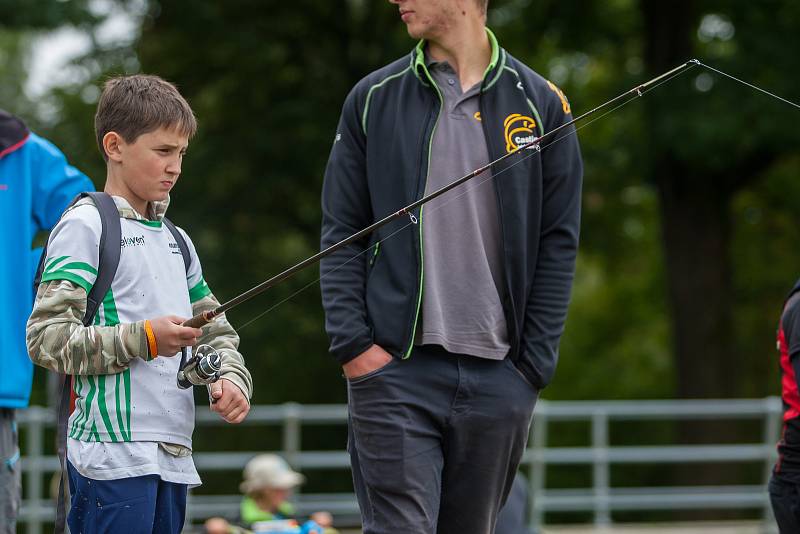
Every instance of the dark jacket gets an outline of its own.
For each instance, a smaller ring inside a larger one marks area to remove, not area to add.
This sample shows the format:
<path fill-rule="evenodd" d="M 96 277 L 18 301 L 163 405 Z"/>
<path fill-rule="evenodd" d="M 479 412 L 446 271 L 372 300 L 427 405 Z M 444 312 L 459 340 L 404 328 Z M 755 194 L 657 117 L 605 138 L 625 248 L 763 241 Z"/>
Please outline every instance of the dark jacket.
<path fill-rule="evenodd" d="M 526 150 L 493 167 L 503 242 L 505 292 L 501 295 L 511 344 L 510 358 L 536 387 L 544 387 L 553 375 L 572 285 L 579 230 L 582 165 L 577 139 L 571 128 L 543 142 L 541 155 Z M 346 99 L 326 171 L 322 195 L 322 248 L 326 248 L 423 196 L 425 188 L 432 136 L 441 108 L 441 96 L 425 66 L 423 41 L 410 54 L 363 78 L 352 90 Z M 419 225 L 409 225 L 409 219 L 397 219 L 368 237 L 334 253 L 321 262 L 321 286 L 331 353 L 343 364 L 376 343 L 397 357 L 407 357 L 411 351 L 420 308 L 424 258 L 421 242 L 424 206 L 414 211 Z M 492 160 L 571 119 L 568 103 L 562 92 L 502 49 L 489 31 L 493 54 L 481 87 L 480 112 L 489 154 Z"/>

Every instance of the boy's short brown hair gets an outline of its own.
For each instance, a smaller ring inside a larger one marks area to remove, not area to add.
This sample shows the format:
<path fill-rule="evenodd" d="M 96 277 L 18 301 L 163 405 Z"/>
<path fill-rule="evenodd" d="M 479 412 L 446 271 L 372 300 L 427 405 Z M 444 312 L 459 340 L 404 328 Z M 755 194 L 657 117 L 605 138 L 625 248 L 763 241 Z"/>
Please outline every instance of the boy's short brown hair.
<path fill-rule="evenodd" d="M 156 130 L 161 127 L 175 129 L 191 138 L 195 133 L 197 125 L 193 111 L 174 85 L 157 76 L 149 75 L 132 75 L 112 78 L 106 81 L 98 103 L 95 119 L 95 129 L 98 146 L 105 160 L 109 159 L 103 147 L 103 138 L 110 131 L 116 132 L 128 143 L 134 142 L 139 136 Z"/>

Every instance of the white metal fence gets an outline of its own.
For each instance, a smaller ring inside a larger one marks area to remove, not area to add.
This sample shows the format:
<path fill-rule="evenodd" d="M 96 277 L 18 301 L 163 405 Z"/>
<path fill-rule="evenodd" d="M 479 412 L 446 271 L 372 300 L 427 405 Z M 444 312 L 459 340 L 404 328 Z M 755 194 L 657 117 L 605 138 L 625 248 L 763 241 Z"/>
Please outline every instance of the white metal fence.
<path fill-rule="evenodd" d="M 642 510 L 749 509 L 761 512 L 766 530 L 773 529 L 766 487 L 781 426 L 781 400 L 770 396 L 764 399 L 653 401 L 628 401 L 538 402 L 529 447 L 524 456 L 522 469 L 527 473 L 530 486 L 530 523 L 533 529 L 543 524 L 546 512 L 591 512 L 594 524 L 600 526 L 612 524 L 612 512 Z M 275 406 L 253 406 L 246 424 L 250 426 L 281 426 L 282 430 L 281 454 L 298 470 L 333 469 L 349 470 L 349 458 L 345 450 L 323 451 L 301 450 L 302 428 L 314 425 L 346 425 L 346 405 L 302 405 L 289 403 Z M 703 445 L 675 445 L 615 446 L 610 441 L 610 423 L 622 421 L 675 421 L 679 420 L 755 420 L 761 423 L 761 431 L 746 443 Z M 59 469 L 57 457 L 45 454 L 45 429 L 54 425 L 54 415 L 46 408 L 32 407 L 19 413 L 18 422 L 25 445 L 21 462 L 24 475 L 23 500 L 20 521 L 28 534 L 41 534 L 44 523 L 52 520 L 54 509 L 52 502 L 40 497 L 53 472 Z M 712 464 L 721 462 L 763 465 L 763 478 L 757 485 L 615 488 L 611 483 L 612 465 Z M 358 508 L 353 493 L 305 494 L 297 495 L 298 512 L 326 509 L 345 522 L 357 520 Z M 259 452 L 197 452 L 194 456 L 199 472 L 228 471 L 239 475 L 245 463 Z M 591 466 L 592 485 L 581 489 L 553 489 L 547 487 L 547 467 L 559 465 Z M 188 518 L 197 520 L 216 515 L 229 515 L 238 508 L 238 495 L 190 496 Z M 555 447 L 547 445 L 553 424 L 568 421 L 588 424 L 591 438 L 589 446 Z M 199 409 L 197 416 L 197 431 L 223 424 L 215 414 Z"/>

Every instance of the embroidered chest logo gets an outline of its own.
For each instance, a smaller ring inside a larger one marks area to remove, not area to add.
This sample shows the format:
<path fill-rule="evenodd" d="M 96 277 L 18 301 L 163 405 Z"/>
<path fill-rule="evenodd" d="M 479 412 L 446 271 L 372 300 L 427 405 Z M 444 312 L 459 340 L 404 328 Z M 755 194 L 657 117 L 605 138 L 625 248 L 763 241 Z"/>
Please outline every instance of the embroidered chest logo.
<path fill-rule="evenodd" d="M 140 236 L 133 236 L 129 237 L 124 235 L 121 240 L 121 246 L 124 250 L 124 248 L 128 247 L 145 246 L 145 241 L 144 234 Z"/>
<path fill-rule="evenodd" d="M 512 113 L 504 121 L 506 148 L 507 153 L 514 151 L 521 145 L 532 142 L 535 138 L 535 132 L 536 124 L 533 118 L 516 113 Z"/>
<path fill-rule="evenodd" d="M 177 242 L 169 242 L 168 246 L 172 254 L 181 255 L 182 255 L 180 248 Z"/>

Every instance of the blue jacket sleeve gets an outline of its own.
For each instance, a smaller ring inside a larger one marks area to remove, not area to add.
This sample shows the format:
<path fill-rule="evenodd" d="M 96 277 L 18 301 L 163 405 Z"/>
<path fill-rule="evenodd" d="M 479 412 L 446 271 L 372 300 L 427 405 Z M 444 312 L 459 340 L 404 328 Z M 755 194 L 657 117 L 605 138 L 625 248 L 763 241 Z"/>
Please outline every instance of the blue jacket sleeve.
<path fill-rule="evenodd" d="M 33 214 L 34 221 L 39 230 L 51 230 L 58 221 L 65 208 L 74 197 L 81 192 L 94 190 L 93 184 L 87 176 L 68 163 L 63 153 L 54 145 L 38 135 L 31 133 L 31 138 L 28 142 L 30 150 L 36 151 L 32 155 L 31 161 L 34 168 L 31 174 L 33 182 Z"/>
<path fill-rule="evenodd" d="M 322 218 L 321 247 L 324 249 L 350 236 L 373 222 L 373 216 L 366 174 L 366 137 L 360 126 L 358 106 L 357 89 L 353 89 L 346 99 L 325 173 L 322 194 Z M 369 324 L 365 301 L 367 262 L 365 251 L 366 244 L 366 240 L 350 244 L 325 258 L 320 262 L 322 300 L 325 313 L 326 330 L 330 340 L 330 352 L 342 364 L 354 358 L 371 346 L 373 342 L 372 328 Z"/>
<path fill-rule="evenodd" d="M 534 278 L 527 301 L 522 336 L 523 359 L 533 365 L 532 371 L 543 385 L 548 383 L 552 377 L 557 362 L 559 341 L 564 328 L 574 275 L 579 237 L 583 167 L 578 140 L 574 128 L 569 127 L 544 143 L 542 153 L 542 204 L 540 241 Z M 572 119 L 568 103 L 564 95 L 552 87 L 544 114 L 545 132 L 551 131 Z"/>

